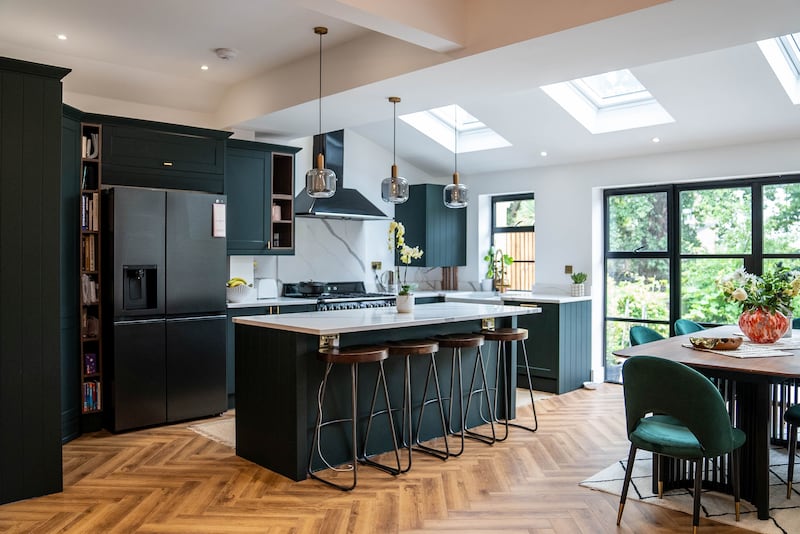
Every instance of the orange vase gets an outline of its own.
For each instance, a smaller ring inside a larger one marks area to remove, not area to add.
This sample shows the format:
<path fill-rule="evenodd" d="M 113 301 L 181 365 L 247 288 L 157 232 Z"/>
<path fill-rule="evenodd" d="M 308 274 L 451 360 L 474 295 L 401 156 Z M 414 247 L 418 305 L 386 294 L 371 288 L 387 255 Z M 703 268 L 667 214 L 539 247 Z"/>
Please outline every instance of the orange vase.
<path fill-rule="evenodd" d="M 761 308 L 750 309 L 743 311 L 738 320 L 738 324 L 744 334 L 754 343 L 773 343 L 782 337 L 789 327 L 789 322 L 788 318 L 778 311 L 770 312 Z"/>

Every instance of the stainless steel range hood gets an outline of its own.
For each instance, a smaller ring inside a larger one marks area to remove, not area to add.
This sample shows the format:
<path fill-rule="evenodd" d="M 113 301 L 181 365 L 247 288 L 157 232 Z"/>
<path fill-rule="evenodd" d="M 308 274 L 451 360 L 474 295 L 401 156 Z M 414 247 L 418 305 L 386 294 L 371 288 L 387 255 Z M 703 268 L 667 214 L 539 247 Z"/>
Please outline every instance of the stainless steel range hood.
<path fill-rule="evenodd" d="M 307 195 L 305 187 L 294 200 L 296 217 L 308 217 L 340 219 L 377 220 L 390 218 L 367 199 L 358 190 L 345 188 L 343 178 L 343 143 L 344 133 L 342 129 L 324 134 L 314 136 L 313 157 L 321 151 L 325 156 L 326 167 L 334 171 L 337 177 L 337 191 L 331 198 L 312 198 Z"/>

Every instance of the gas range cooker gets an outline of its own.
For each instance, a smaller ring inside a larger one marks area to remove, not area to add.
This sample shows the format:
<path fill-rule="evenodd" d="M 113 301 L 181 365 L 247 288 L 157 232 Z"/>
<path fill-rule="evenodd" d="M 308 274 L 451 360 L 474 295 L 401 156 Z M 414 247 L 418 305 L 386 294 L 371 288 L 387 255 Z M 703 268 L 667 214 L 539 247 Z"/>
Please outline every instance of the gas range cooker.
<path fill-rule="evenodd" d="M 317 311 L 387 307 L 394 306 L 396 299 L 395 294 L 367 292 L 363 282 L 331 282 L 325 283 L 308 281 L 310 282 L 287 283 L 283 285 L 282 296 L 290 298 L 317 298 Z"/>

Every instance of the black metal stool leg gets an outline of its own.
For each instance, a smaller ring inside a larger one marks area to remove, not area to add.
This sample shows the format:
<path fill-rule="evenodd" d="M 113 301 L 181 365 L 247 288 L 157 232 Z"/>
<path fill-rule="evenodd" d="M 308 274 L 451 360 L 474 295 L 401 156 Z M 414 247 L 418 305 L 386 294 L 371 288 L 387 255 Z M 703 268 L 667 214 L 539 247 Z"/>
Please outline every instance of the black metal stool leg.
<path fill-rule="evenodd" d="M 357 430 L 356 426 L 357 416 L 357 373 L 356 364 L 350 364 L 351 378 L 351 419 L 339 419 L 327 421 L 323 421 L 323 406 L 328 377 L 333 365 L 330 361 L 327 365 L 318 393 L 318 403 L 317 420 L 313 436 L 307 473 L 309 477 L 320 481 L 326 484 L 344 491 L 352 490 L 356 486 L 357 480 Z M 338 469 L 328 464 L 321 453 L 320 446 L 320 435 L 322 427 L 347 421 L 351 421 L 351 444 L 353 456 L 351 465 L 344 469 Z M 338 471 L 348 470 L 353 472 L 352 484 L 348 485 L 337 484 L 314 473 L 312 468 L 315 451 L 319 453 L 320 458 L 329 467 Z"/>
<path fill-rule="evenodd" d="M 534 426 L 530 427 L 517 423 L 507 421 L 510 426 L 523 429 L 532 432 L 536 432 L 538 429 L 538 420 L 534 400 L 532 380 L 530 374 L 530 368 L 525 343 L 521 342 L 526 373 L 528 384 L 528 390 L 530 397 L 534 421 Z M 508 416 L 508 412 L 506 412 L 506 417 Z"/>
<path fill-rule="evenodd" d="M 797 427 L 792 424 L 788 424 L 789 436 L 788 459 L 789 461 L 787 479 L 787 499 L 791 499 L 795 459 L 797 443 Z"/>
<path fill-rule="evenodd" d="M 463 396 L 462 367 L 461 348 L 453 348 L 451 374 L 451 382 L 448 412 L 448 428 L 449 434 L 460 436 L 460 448 L 458 452 L 449 452 L 450 456 L 459 456 L 464 452 L 465 438 L 465 422 L 463 406 Z M 453 407 L 456 397 L 455 380 L 456 372 L 457 367 L 458 385 L 459 419 L 459 430 L 455 431 L 452 426 L 453 418 Z"/>
<path fill-rule="evenodd" d="M 484 422 L 490 424 L 491 432 L 491 436 L 485 435 L 471 430 L 465 429 L 466 436 L 483 442 L 492 445 L 496 440 L 496 434 L 494 426 L 494 413 L 488 390 L 488 383 L 483 360 L 481 348 L 477 346 L 476 360 L 471 379 L 466 406 L 464 410 L 463 419 L 466 423 L 469 413 L 472 396 L 478 394 L 482 398 L 485 396 L 487 408 L 489 413 L 489 418 L 487 421 L 482 415 L 482 406 L 479 405 L 479 412 Z M 481 388 L 475 390 L 475 384 L 477 372 L 480 366 L 481 376 L 483 382 Z"/>
<path fill-rule="evenodd" d="M 396 435 L 395 428 L 384 370 L 383 361 L 378 361 L 379 368 L 371 403 L 369 415 L 363 445 L 363 454 L 359 461 L 365 464 L 384 471 L 395 476 L 402 471 L 399 455 L 399 449 Z M 396 467 L 388 466 L 375 461 L 370 458 L 367 452 L 367 446 L 371 430 L 374 417 L 386 413 L 388 420 L 396 463 Z M 377 413 L 375 411 L 375 406 L 379 390 L 381 385 L 383 386 L 384 397 L 387 408 Z"/>
<path fill-rule="evenodd" d="M 507 353 L 506 342 L 498 341 L 496 365 L 496 378 L 494 390 L 495 392 L 494 406 L 495 422 L 503 423 L 504 429 L 504 433 L 502 437 L 497 437 L 495 441 L 504 441 L 508 438 L 509 432 L 509 423 L 508 416 L 510 408 L 509 403 L 509 389 L 507 369 Z M 500 392 L 499 386 L 501 382 L 501 361 L 502 363 L 502 378 L 504 386 L 503 396 L 504 404 L 504 417 L 502 420 L 498 415 L 498 399 Z"/>
<path fill-rule="evenodd" d="M 415 443 L 417 450 L 424 452 L 441 459 L 446 460 L 450 455 L 449 445 L 447 437 L 448 433 L 447 423 L 445 418 L 440 386 L 438 372 L 435 360 L 435 355 L 431 353 L 425 385 L 423 393 L 417 425 Z M 420 433 L 422 425 L 425 407 L 432 403 L 437 403 L 442 426 L 442 434 L 444 441 L 444 449 L 439 449 L 425 445 L 420 441 Z M 435 388 L 436 397 L 432 399 L 428 399 L 428 391 L 432 375 Z"/>

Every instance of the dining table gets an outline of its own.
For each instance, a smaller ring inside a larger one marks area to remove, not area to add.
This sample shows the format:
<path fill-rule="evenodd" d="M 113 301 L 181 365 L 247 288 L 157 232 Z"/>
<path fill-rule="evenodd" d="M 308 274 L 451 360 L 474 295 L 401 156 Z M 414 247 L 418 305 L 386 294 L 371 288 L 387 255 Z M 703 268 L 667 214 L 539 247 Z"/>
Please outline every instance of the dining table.
<path fill-rule="evenodd" d="M 769 519 L 769 455 L 771 444 L 771 412 L 774 401 L 770 395 L 774 385 L 800 380 L 800 330 L 793 330 L 793 337 L 783 338 L 774 344 L 766 345 L 751 344 L 746 337 L 741 347 L 735 350 L 713 352 L 696 349 L 690 342 L 691 337 L 729 338 L 736 336 L 744 336 L 737 325 L 724 325 L 685 335 L 675 336 L 613 351 L 613 355 L 624 358 L 640 355 L 661 357 L 684 364 L 697 370 L 726 389 L 725 397 L 735 425 L 746 433 L 746 443 L 741 447 L 740 479 L 741 497 L 756 506 L 758 518 L 764 520 Z"/>

